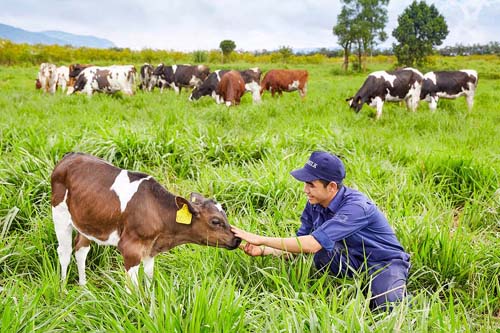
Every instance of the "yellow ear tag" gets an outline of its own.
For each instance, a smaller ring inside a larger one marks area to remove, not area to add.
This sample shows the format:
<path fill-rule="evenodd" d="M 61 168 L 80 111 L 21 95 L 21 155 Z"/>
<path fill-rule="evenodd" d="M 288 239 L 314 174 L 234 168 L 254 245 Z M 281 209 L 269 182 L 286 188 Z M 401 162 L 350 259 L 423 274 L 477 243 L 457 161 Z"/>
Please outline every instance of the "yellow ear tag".
<path fill-rule="evenodd" d="M 189 210 L 187 205 L 185 203 L 182 208 L 178 210 L 177 209 L 176 217 L 176 221 L 177 223 L 186 224 L 191 224 L 192 216 L 191 212 Z"/>

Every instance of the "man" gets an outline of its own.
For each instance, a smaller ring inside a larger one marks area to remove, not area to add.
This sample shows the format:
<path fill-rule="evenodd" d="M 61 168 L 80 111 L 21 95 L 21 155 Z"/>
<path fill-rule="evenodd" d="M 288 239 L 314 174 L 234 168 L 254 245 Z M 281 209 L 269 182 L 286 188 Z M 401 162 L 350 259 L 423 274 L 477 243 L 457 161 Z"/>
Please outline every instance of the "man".
<path fill-rule="evenodd" d="M 372 308 L 386 307 L 391 308 L 391 303 L 401 300 L 406 295 L 406 282 L 410 265 L 409 257 L 397 239 L 386 218 L 375 205 L 363 194 L 342 184 L 345 174 L 344 165 L 338 157 L 323 151 L 314 151 L 303 168 L 291 172 L 292 176 L 304 183 L 304 191 L 309 199 L 301 217 L 301 224 L 296 237 L 285 238 L 260 236 L 232 227 L 234 234 L 247 242 L 243 249 L 249 256 L 274 255 L 287 255 L 295 253 L 314 253 L 314 264 L 320 270 L 327 269 L 336 276 L 353 276 L 355 272 L 366 272 L 370 275 L 372 296 L 371 303 Z"/>

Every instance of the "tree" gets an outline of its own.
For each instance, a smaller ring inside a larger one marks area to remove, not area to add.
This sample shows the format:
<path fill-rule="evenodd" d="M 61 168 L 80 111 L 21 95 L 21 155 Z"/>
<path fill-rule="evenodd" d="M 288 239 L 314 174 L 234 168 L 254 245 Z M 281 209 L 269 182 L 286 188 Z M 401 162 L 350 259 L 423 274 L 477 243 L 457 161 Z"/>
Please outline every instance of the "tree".
<path fill-rule="evenodd" d="M 224 40 L 222 41 L 221 41 L 219 46 L 222 51 L 223 55 L 223 59 L 228 59 L 230 54 L 233 52 L 236 47 L 236 45 L 234 41 L 230 40 Z"/>
<path fill-rule="evenodd" d="M 349 66 L 349 59 L 351 48 L 352 43 L 354 39 L 352 26 L 354 19 L 354 10 L 344 5 L 340 13 L 337 17 L 337 24 L 333 28 L 333 34 L 338 37 L 338 44 L 342 47 L 343 51 L 344 58 L 343 67 L 346 72 Z"/>
<path fill-rule="evenodd" d="M 333 29 L 333 33 L 339 37 L 339 44 L 344 48 L 344 68 L 348 69 L 348 58 L 352 46 L 355 45 L 358 60 L 357 65 L 358 69 L 364 69 L 364 63 L 363 59 L 369 51 L 373 49 L 376 39 L 383 41 L 387 40 L 387 35 L 384 31 L 385 25 L 388 19 L 386 6 L 390 0 L 342 0 L 343 4 L 342 10 L 338 17 L 338 23 Z"/>
<path fill-rule="evenodd" d="M 438 11 L 434 5 L 428 6 L 424 1 L 420 1 L 418 4 L 416 0 L 398 17 L 398 27 L 391 33 L 400 44 L 393 44 L 394 52 L 400 65 L 407 66 L 421 65 L 425 62 L 428 55 L 432 54 L 434 46 L 441 45 L 443 41 L 447 36 L 449 32 L 445 19 Z"/>
<path fill-rule="evenodd" d="M 278 51 L 281 55 L 283 63 L 287 63 L 288 59 L 293 55 L 293 51 L 291 47 L 289 46 L 280 46 L 278 50 Z"/>

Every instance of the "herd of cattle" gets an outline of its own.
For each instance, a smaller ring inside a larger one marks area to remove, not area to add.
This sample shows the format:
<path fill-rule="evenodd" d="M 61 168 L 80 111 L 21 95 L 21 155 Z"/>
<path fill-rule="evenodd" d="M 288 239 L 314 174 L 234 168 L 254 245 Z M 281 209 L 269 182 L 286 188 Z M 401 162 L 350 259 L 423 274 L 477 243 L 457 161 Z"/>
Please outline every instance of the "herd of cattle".
<path fill-rule="evenodd" d="M 206 65 L 176 65 L 168 66 L 161 64 L 156 67 L 146 63 L 139 69 L 139 89 L 150 92 L 157 87 L 162 93 L 164 88 L 171 88 L 179 95 L 183 87 L 192 89 L 189 100 L 193 101 L 205 96 L 210 96 L 219 104 L 238 105 L 244 92 L 250 92 L 254 103 L 260 103 L 263 91 L 269 91 L 274 96 L 283 92 L 298 91 L 302 98 L 306 97 L 308 78 L 308 70 L 271 69 L 261 81 L 262 72 L 258 67 L 245 70 L 217 70 L 212 73 Z M 359 113 L 364 103 L 376 108 L 376 119 L 381 116 L 384 102 L 395 102 L 404 101 L 408 109 L 415 111 L 420 101 L 425 100 L 433 112 L 436 108 L 439 98 L 453 99 L 465 95 L 469 110 L 472 109 L 475 91 L 478 81 L 478 73 L 474 70 L 444 71 L 429 72 L 424 75 L 418 70 L 411 68 L 404 68 L 392 71 L 378 71 L 370 74 L 356 94 L 346 100 L 355 111 Z M 102 67 L 98 66 L 77 64 L 57 67 L 53 64 L 42 63 L 36 81 L 36 87 L 54 95 L 58 86 L 69 95 L 79 91 L 91 96 L 94 91 L 112 93 L 120 91 L 128 95 L 134 95 L 136 76 L 136 68 L 132 65 Z"/>

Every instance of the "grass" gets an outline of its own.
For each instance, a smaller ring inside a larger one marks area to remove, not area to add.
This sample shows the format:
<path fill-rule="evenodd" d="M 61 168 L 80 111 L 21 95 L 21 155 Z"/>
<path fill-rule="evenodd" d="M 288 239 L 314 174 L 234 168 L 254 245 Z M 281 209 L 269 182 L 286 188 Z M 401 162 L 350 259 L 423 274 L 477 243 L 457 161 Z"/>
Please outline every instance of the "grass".
<path fill-rule="evenodd" d="M 413 114 L 397 104 L 386 104 L 381 119 L 374 121 L 375 111 L 365 106 L 358 115 L 349 110 L 344 99 L 354 94 L 364 80 L 365 75 L 344 75 L 330 65 L 308 65 L 310 80 L 307 99 L 302 102 L 296 92 L 274 99 L 265 93 L 262 105 L 253 105 L 247 94 L 239 107 L 227 109 L 206 98 L 190 104 L 185 93 L 176 97 L 172 91 L 136 94 L 133 98 L 121 95 L 67 96 L 60 93 L 50 97 L 34 89 L 35 67 L 0 67 L 0 282 L 0 332 L 62 331 L 193 332 L 388 332 L 494 332 L 500 330 L 500 146 L 498 142 L 500 127 L 498 60 L 438 58 L 435 66 L 478 69 L 480 78 L 473 112 L 467 113 L 465 100 L 441 101 L 433 114 L 424 103 Z M 49 176 L 54 165 L 68 150 L 92 153 L 124 168 L 150 173 L 171 192 L 187 197 L 192 190 L 215 198 L 225 206 L 232 224 L 266 235 L 289 236 L 295 234 L 305 200 L 301 185 L 288 172 L 301 166 L 314 149 L 325 149 L 341 155 L 347 167 L 346 185 L 364 191 L 384 211 L 405 249 L 413 255 L 408 287 L 413 296 L 411 304 L 402 302 L 392 313 L 371 313 L 364 278 L 340 279 L 315 272 L 311 256 L 301 255 L 287 262 L 279 258 L 249 258 L 241 252 L 185 244 L 157 257 L 154 282 L 150 290 L 143 284 L 137 293 L 127 294 L 122 258 L 115 248 L 93 246 L 88 257 L 86 289 L 77 285 L 76 265 L 72 259 L 67 284 L 60 285 L 56 239 L 51 220 Z M 386 63 L 370 65 L 375 69 L 389 68 Z M 282 66 L 262 63 L 263 70 Z M 235 64 L 239 69 L 255 65 Z"/>

